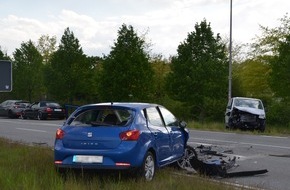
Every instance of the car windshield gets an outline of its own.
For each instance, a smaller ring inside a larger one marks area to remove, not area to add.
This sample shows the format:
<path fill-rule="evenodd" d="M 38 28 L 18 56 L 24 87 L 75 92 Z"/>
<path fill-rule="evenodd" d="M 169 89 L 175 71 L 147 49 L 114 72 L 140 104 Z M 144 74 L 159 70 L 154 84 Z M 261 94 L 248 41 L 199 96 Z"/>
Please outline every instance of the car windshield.
<path fill-rule="evenodd" d="M 241 107 L 252 108 L 259 109 L 263 109 L 263 106 L 261 101 L 256 99 L 235 99 L 234 104 L 234 106 Z"/>
<path fill-rule="evenodd" d="M 132 110 L 122 109 L 105 109 L 102 108 L 98 109 L 92 109 L 84 111 L 77 115 L 69 124 L 71 126 L 120 126 L 124 126 L 130 123 L 133 117 L 133 112 Z"/>

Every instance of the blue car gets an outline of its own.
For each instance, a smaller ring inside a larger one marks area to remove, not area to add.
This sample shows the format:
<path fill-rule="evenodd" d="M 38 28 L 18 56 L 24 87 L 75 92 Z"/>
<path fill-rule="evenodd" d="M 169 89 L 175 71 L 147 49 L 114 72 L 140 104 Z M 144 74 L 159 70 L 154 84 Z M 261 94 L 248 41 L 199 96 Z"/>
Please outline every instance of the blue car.
<path fill-rule="evenodd" d="M 187 148 L 187 142 L 189 135 L 185 122 L 177 120 L 171 112 L 161 105 L 145 103 L 128 103 L 113 102 L 109 103 L 104 103 L 85 105 L 78 108 L 72 113 L 61 128 L 57 129 L 54 148 L 54 163 L 58 171 L 69 168 L 108 170 L 108 169 L 119 170 L 129 170 L 134 169 L 138 175 L 148 181 L 152 180 L 157 168 L 176 162 L 181 165 L 188 159 L 183 156 L 188 155 Z"/>

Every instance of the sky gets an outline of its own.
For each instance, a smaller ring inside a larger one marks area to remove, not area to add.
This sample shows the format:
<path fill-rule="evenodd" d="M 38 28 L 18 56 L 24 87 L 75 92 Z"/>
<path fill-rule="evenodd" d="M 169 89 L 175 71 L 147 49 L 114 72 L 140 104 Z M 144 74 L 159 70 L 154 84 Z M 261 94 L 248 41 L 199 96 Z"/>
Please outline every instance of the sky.
<path fill-rule="evenodd" d="M 117 38 L 117 33 L 122 24 L 131 25 L 139 36 L 146 35 L 146 43 L 150 43 L 151 54 L 160 54 L 166 57 L 176 55 L 178 46 L 181 43 L 187 38 L 188 33 L 193 32 L 195 24 L 199 23 L 205 19 L 210 25 L 214 34 L 229 38 L 230 32 L 230 0 L 81 0 L 11 0 L 0 0 L 0 47 L 3 52 L 11 56 L 16 49 L 21 47 L 21 43 L 25 43 L 31 40 L 35 42 L 43 35 L 56 36 L 58 44 L 59 43 L 65 29 L 69 27 L 79 41 L 82 48 L 85 54 L 91 56 L 99 56 L 108 55 Z M 285 16 L 290 9 L 290 0 L 232 0 L 232 38 L 234 43 L 251 43 L 254 38 L 261 35 L 261 31 L 260 26 L 266 26 L 272 28 L 279 26 L 282 23 L 278 20 Z"/>

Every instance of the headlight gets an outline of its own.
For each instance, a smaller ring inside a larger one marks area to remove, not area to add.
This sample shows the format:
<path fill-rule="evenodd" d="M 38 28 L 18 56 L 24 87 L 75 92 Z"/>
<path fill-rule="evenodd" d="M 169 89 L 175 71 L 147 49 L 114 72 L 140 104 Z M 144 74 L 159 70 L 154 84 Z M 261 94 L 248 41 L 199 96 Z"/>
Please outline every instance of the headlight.
<path fill-rule="evenodd" d="M 261 115 L 259 115 L 259 119 L 265 119 L 265 115 L 263 114 Z"/>

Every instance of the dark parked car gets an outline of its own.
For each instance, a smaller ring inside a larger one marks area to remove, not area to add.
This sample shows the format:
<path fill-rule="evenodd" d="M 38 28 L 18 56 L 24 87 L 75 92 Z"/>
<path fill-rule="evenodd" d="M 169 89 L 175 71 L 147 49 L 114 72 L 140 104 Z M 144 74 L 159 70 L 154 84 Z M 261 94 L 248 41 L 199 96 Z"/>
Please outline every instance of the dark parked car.
<path fill-rule="evenodd" d="M 49 118 L 60 119 L 64 119 L 66 116 L 65 110 L 59 103 L 51 101 L 39 101 L 41 102 L 36 102 L 32 104 L 27 108 L 23 110 L 22 114 L 22 118 L 25 119 L 29 118 L 32 119 L 44 120 Z"/>
<path fill-rule="evenodd" d="M 234 97 L 229 100 L 226 110 L 225 117 L 225 122 L 226 128 L 233 129 L 256 129 L 263 132 L 265 130 L 266 124 L 266 116 L 264 107 L 262 101 L 259 99 L 254 98 L 238 97 Z"/>
<path fill-rule="evenodd" d="M 135 171 L 136 174 L 148 181 L 153 179 L 156 169 L 178 161 L 179 165 L 186 159 L 184 156 L 187 149 L 187 141 L 189 137 L 185 122 L 178 121 L 173 114 L 161 105 L 145 103 L 100 103 L 81 106 L 72 113 L 60 129 L 56 130 L 56 135 L 54 149 L 54 163 L 58 171 L 62 171 L 68 168 L 91 169 L 106 170 L 110 169 L 117 170 Z"/>
<path fill-rule="evenodd" d="M 26 108 L 29 104 L 29 102 L 28 101 L 20 100 L 6 100 L 0 104 L 0 116 L 6 116 L 10 118 L 17 118 L 21 116 L 22 110 Z"/>

